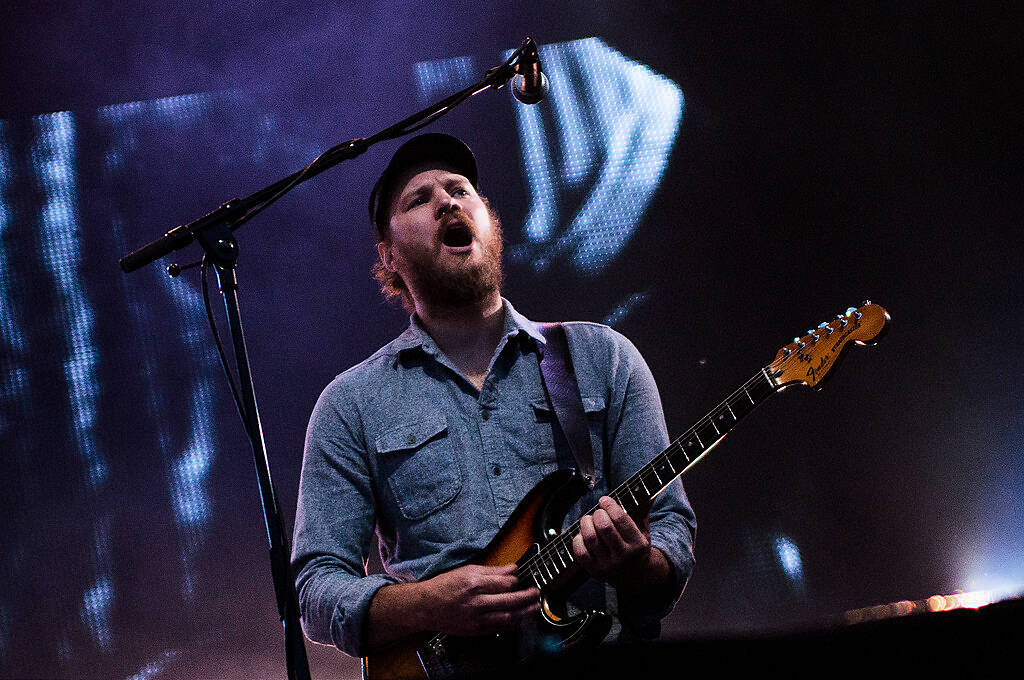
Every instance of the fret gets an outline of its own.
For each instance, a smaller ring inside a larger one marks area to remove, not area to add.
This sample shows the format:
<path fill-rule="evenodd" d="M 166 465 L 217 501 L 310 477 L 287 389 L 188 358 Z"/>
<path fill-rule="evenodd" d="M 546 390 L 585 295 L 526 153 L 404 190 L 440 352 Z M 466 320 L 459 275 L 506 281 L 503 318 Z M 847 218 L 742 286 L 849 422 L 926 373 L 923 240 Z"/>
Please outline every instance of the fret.
<path fill-rule="evenodd" d="M 538 572 L 531 570 L 531 575 L 538 589 L 542 590 L 546 584 L 543 580 L 541 576 Z"/>
<path fill-rule="evenodd" d="M 728 409 L 729 413 L 732 418 L 735 423 L 739 420 L 733 411 L 731 405 L 730 405 L 728 400 L 726 400 L 725 403 L 726 408 Z"/>
<path fill-rule="evenodd" d="M 671 480 L 676 476 L 673 469 L 666 458 L 658 462 L 656 469 L 660 469 L 661 474 L 658 478 Z M 664 485 L 667 482 L 663 482 Z"/>
<path fill-rule="evenodd" d="M 674 478 L 678 473 L 674 467 L 671 463 L 671 460 L 669 456 L 669 452 L 667 449 L 664 463 L 668 468 Z"/>
<path fill-rule="evenodd" d="M 656 468 L 652 466 L 648 466 L 650 469 L 651 475 L 652 473 L 657 483 L 657 488 L 661 488 L 665 484 L 658 474 Z"/>
<path fill-rule="evenodd" d="M 743 389 L 745 395 L 746 395 L 752 406 L 757 404 L 756 403 L 748 391 L 746 386 L 744 386 Z"/>
<path fill-rule="evenodd" d="M 683 440 L 687 438 L 684 436 L 679 439 L 678 450 L 688 464 L 692 461 L 691 457 L 687 453 L 687 449 L 694 451 L 696 448 L 696 444 L 692 439 L 688 439 L 684 444 Z"/>
<path fill-rule="evenodd" d="M 632 500 L 635 507 L 639 507 L 640 504 L 627 481 L 626 490 L 629 491 Z"/>
<path fill-rule="evenodd" d="M 685 470 L 687 466 L 691 463 L 691 459 L 686 454 L 682 447 L 682 443 L 678 443 L 673 445 L 668 452 L 669 457 L 676 456 L 674 468 L 676 469 L 676 474 L 678 474 Z"/>
<path fill-rule="evenodd" d="M 545 549 L 545 552 L 552 553 L 551 561 L 557 573 L 559 571 L 566 566 L 562 560 L 560 553 L 559 553 L 556 545 L 552 544 L 548 544 Z M 561 566 L 558 565 L 561 561 Z"/>
<path fill-rule="evenodd" d="M 636 495 L 640 493 L 640 486 L 644 483 L 637 479 L 631 479 L 629 486 L 630 493 L 637 501 L 637 508 L 641 505 L 639 496 Z"/>
<path fill-rule="evenodd" d="M 757 380 L 752 387 L 751 391 L 756 399 L 755 403 L 761 401 L 771 395 L 775 390 L 775 386 L 766 372 L 762 370 L 761 376 L 764 380 Z"/>
<path fill-rule="evenodd" d="M 649 496 L 655 495 L 663 486 L 651 466 L 648 466 L 642 470 L 641 478 L 646 480 L 645 485 L 650 489 Z"/>
<path fill-rule="evenodd" d="M 724 410 L 721 410 L 716 413 L 714 421 L 716 429 L 718 430 L 720 435 L 726 434 L 732 427 L 735 423 L 735 419 L 731 419 L 731 415 Z"/>
<path fill-rule="evenodd" d="M 558 559 L 562 560 L 562 565 L 567 569 L 572 562 L 572 552 L 566 543 L 559 544 L 560 551 L 556 549 L 555 551 L 558 555 Z M 566 556 L 562 557 L 562 552 L 564 552 Z"/>
<path fill-rule="evenodd" d="M 549 579 L 549 580 L 553 580 L 557 574 L 557 572 L 553 574 L 551 570 L 551 565 L 547 562 L 548 561 L 541 556 L 541 565 L 545 570 Z"/>
<path fill-rule="evenodd" d="M 706 442 L 705 449 L 715 442 L 720 436 L 717 431 L 710 422 L 706 422 L 697 428 L 697 432 L 702 442 Z"/>
<path fill-rule="evenodd" d="M 638 480 L 641 485 L 643 486 L 645 494 L 645 498 L 650 498 L 651 494 L 650 491 L 647 486 L 644 482 L 642 476 L 638 476 Z"/>
<path fill-rule="evenodd" d="M 692 429 L 693 434 L 696 439 L 698 444 L 699 444 L 701 450 L 704 450 L 706 448 L 701 438 L 700 437 L 698 432 L 694 429 L 693 431 Z"/>
<path fill-rule="evenodd" d="M 752 411 L 755 405 L 751 401 L 750 396 L 744 388 L 742 396 L 738 395 L 735 399 L 727 402 L 732 413 L 737 421 Z"/>

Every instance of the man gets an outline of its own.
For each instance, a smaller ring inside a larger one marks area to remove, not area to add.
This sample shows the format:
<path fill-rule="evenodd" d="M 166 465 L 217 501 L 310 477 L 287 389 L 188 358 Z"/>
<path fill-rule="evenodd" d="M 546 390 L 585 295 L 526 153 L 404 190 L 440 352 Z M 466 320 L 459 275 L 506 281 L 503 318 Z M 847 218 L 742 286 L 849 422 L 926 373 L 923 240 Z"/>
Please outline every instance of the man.
<path fill-rule="evenodd" d="M 379 258 L 374 271 L 387 295 L 400 296 L 412 315 L 409 329 L 365 361 L 338 376 L 322 393 L 312 415 L 307 435 L 295 529 L 293 560 L 304 629 L 309 637 L 358 657 L 421 631 L 476 635 L 516 629 L 538 611 L 538 591 L 532 584 L 518 582 L 511 567 L 461 566 L 487 545 L 522 498 L 543 476 L 574 461 L 546 399 L 539 366 L 545 338 L 500 295 L 502 234 L 499 220 L 479 191 L 475 156 L 464 143 L 448 135 L 428 134 L 411 139 L 397 151 L 371 193 L 370 214 L 377 235 Z M 601 509 L 580 519 L 580 533 L 571 546 L 578 562 L 596 579 L 578 591 L 578 606 L 615 610 L 619 623 L 612 631 L 618 638 L 657 635 L 659 621 L 674 605 L 691 571 L 694 518 L 678 479 L 656 499 L 648 523 L 637 524 L 606 494 L 667 446 L 668 440 L 657 390 L 646 364 L 628 339 L 600 324 L 565 324 L 594 447 L 596 486 L 576 507 Z M 385 574 L 364 574 L 375 529 Z"/>

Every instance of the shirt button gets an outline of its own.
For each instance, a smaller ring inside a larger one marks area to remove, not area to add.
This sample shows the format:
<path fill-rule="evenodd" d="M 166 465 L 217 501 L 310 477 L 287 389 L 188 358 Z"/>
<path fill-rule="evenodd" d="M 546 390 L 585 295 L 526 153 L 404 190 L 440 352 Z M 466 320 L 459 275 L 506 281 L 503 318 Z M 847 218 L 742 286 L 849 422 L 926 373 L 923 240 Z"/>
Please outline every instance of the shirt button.
<path fill-rule="evenodd" d="M 499 465 L 494 465 L 492 469 L 493 474 L 496 476 L 500 476 L 501 472 L 501 469 Z"/>
<path fill-rule="evenodd" d="M 415 436 L 411 434 L 407 437 L 407 441 L 408 445 L 413 445 L 415 442 Z"/>
<path fill-rule="evenodd" d="M 490 412 L 488 410 L 484 409 L 481 414 L 482 419 L 486 421 L 489 420 L 490 416 Z"/>

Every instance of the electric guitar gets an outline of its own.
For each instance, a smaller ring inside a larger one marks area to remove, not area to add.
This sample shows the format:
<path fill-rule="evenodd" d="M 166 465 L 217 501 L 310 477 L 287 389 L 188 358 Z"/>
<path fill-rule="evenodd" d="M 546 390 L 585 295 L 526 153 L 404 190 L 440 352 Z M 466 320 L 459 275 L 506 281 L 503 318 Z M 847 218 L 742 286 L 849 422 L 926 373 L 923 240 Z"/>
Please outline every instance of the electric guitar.
<path fill-rule="evenodd" d="M 579 531 L 578 521 L 564 531 L 560 529 L 566 513 L 588 488 L 576 471 L 563 469 L 549 474 L 528 493 L 486 549 L 473 562 L 486 566 L 517 565 L 516 574 L 522 582 L 535 584 L 541 592 L 540 613 L 528 631 L 485 637 L 461 637 L 429 632 L 410 637 L 363 659 L 363 677 L 367 680 L 435 680 L 485 673 L 499 664 L 503 666 L 532 654 L 600 642 L 610 629 L 611 618 L 601 611 L 587 611 L 569 617 L 564 604 L 566 597 L 586 581 L 589 575 L 576 565 L 571 542 Z M 773 394 L 797 383 L 819 389 L 850 343 L 873 345 L 886 329 L 891 318 L 883 307 L 867 301 L 780 348 L 773 361 L 758 372 L 630 478 L 609 493 L 638 523 L 647 515 L 654 497 L 720 442 L 737 423 Z"/>

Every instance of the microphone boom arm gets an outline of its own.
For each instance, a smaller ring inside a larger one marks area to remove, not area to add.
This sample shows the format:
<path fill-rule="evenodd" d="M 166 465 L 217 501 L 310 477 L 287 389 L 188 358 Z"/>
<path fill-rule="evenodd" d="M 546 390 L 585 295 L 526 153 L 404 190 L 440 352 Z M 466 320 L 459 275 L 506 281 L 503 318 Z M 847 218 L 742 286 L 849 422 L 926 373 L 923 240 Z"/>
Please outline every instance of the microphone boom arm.
<path fill-rule="evenodd" d="M 428 125 L 471 97 L 486 89 L 499 89 L 517 75 L 524 50 L 531 46 L 536 47 L 531 38 L 526 38 L 521 46 L 502 64 L 487 71 L 483 79 L 427 108 L 408 117 L 367 138 L 356 138 L 337 145 L 324 152 L 304 168 L 244 198 L 233 198 L 209 213 L 189 223 L 173 228 L 163 236 L 125 255 L 119 262 L 124 273 L 130 273 L 170 253 L 187 246 L 207 230 L 219 224 L 229 224 L 232 232 L 299 184 L 342 162 L 359 156 L 374 144 L 408 134 Z"/>

